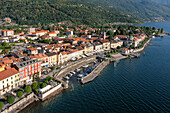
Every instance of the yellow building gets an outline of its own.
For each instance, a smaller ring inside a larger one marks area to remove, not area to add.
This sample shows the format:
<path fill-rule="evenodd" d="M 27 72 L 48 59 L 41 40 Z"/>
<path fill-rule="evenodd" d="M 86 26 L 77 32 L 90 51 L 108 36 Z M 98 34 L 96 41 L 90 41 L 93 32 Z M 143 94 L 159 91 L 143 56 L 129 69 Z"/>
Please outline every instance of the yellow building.
<path fill-rule="evenodd" d="M 54 53 L 46 53 L 46 54 L 48 57 L 48 61 L 49 65 L 47 66 L 51 67 L 57 65 L 57 53 L 53 52 Z"/>
<path fill-rule="evenodd" d="M 5 70 L 1 72 L 0 73 L 0 95 L 2 95 L 6 93 L 11 91 L 12 89 L 16 88 L 19 84 L 19 73 L 15 68 L 11 68 L 6 70 Z"/>
<path fill-rule="evenodd" d="M 2 65 L 1 63 L 0 68 L 0 72 L 5 70 L 5 65 Z"/>

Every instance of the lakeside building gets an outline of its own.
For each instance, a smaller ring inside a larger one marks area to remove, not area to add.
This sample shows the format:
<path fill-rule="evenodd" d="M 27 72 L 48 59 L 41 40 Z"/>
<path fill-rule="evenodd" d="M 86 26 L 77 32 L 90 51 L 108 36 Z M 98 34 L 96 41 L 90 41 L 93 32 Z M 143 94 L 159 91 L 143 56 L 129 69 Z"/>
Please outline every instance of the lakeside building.
<path fill-rule="evenodd" d="M 20 86 L 19 85 L 19 70 L 18 72 L 15 68 L 11 68 L 0 72 L 0 95 L 2 95 L 8 92 L 9 92 L 16 87 Z"/>
<path fill-rule="evenodd" d="M 32 75 L 34 74 L 38 74 L 39 77 L 41 77 L 41 63 L 42 62 L 38 61 L 38 59 L 34 59 L 32 60 L 21 62 L 20 62 L 14 65 L 14 67 L 18 70 L 20 74 L 19 73 L 20 79 L 20 85 L 25 85 L 23 84 L 28 83 L 32 81 Z"/>
<path fill-rule="evenodd" d="M 53 52 L 54 53 L 46 53 L 46 54 L 48 57 L 48 65 L 49 67 L 56 66 L 58 61 L 57 60 L 57 53 Z"/>

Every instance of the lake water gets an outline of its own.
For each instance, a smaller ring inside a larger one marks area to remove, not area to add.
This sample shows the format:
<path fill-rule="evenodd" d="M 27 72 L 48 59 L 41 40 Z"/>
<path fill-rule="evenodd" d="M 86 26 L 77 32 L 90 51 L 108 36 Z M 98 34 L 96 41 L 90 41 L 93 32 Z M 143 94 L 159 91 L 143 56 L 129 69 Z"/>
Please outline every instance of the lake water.
<path fill-rule="evenodd" d="M 123 113 L 128 112 L 135 113 L 164 112 L 168 113 L 170 110 L 170 49 L 170 36 L 161 37 L 152 39 L 151 44 L 153 45 L 148 46 L 142 54 L 140 58 L 131 60 L 129 59 L 123 60 L 115 67 L 111 64 L 101 73 L 99 77 L 94 80 L 94 81 L 84 85 L 81 85 L 77 83 L 75 78 L 72 78 L 71 87 L 59 95 L 52 98 L 44 102 L 37 102 L 29 106 L 21 112 L 24 113 L 95 113 L 103 113 L 108 112 Z M 158 28 L 164 28 L 164 30 L 170 32 L 170 22 L 162 22 L 158 23 L 147 23 L 143 25 L 147 26 L 151 26 L 151 27 L 155 26 Z"/>

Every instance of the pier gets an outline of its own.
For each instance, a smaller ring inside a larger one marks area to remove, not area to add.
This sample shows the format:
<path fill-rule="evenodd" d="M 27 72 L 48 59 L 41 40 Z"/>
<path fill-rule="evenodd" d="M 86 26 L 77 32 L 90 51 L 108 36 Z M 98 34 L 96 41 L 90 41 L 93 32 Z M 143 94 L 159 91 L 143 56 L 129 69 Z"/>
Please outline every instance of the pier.
<path fill-rule="evenodd" d="M 88 75 L 82 78 L 81 81 L 82 84 L 85 84 L 94 80 L 101 72 L 106 66 L 110 64 L 110 62 L 108 61 L 103 61 L 101 64 L 96 67 L 96 69 L 95 69 Z"/>

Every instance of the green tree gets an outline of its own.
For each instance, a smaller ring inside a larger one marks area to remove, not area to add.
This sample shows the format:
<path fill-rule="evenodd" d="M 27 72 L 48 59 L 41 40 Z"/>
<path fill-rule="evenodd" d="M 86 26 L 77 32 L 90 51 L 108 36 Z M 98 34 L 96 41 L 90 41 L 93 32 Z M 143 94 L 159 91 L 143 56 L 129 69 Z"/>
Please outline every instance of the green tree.
<path fill-rule="evenodd" d="M 153 27 L 152 30 L 155 31 L 156 29 L 156 27 Z"/>
<path fill-rule="evenodd" d="M 1 100 L 0 103 L 0 111 L 4 106 L 4 104 Z"/>
<path fill-rule="evenodd" d="M 51 67 L 51 70 L 55 70 L 55 67 Z"/>
<path fill-rule="evenodd" d="M 13 104 L 15 100 L 14 96 L 10 95 L 7 97 L 7 101 L 9 104 Z"/>
<path fill-rule="evenodd" d="M 43 88 L 47 86 L 47 84 L 46 83 L 42 83 L 40 87 Z"/>
<path fill-rule="evenodd" d="M 30 86 L 26 86 L 24 89 L 24 92 L 27 93 L 31 93 L 32 92 L 32 88 Z"/>
<path fill-rule="evenodd" d="M 20 98 L 23 96 L 23 92 L 22 91 L 18 91 L 16 95 L 19 99 Z"/>
<path fill-rule="evenodd" d="M 118 46 L 117 49 L 120 49 L 122 47 Z"/>

